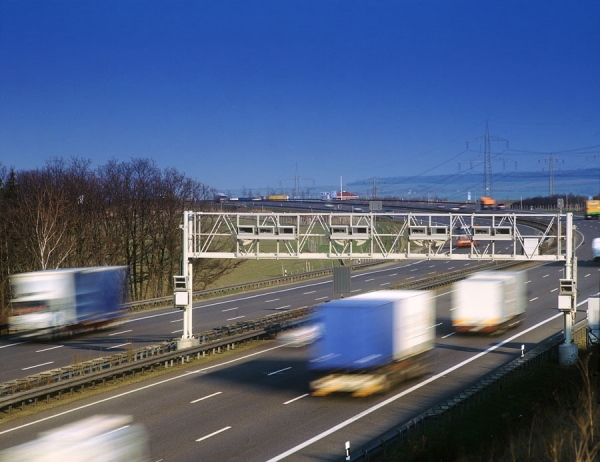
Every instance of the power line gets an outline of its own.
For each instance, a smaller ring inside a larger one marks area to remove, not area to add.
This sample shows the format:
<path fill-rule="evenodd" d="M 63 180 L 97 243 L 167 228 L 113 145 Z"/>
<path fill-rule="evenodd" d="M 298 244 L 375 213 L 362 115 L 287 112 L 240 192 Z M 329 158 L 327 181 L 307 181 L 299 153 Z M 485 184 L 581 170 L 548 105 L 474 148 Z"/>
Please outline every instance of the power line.
<path fill-rule="evenodd" d="M 549 173 L 549 195 L 552 196 L 555 194 L 554 189 L 554 169 L 556 166 L 559 160 L 562 160 L 563 164 L 564 162 L 565 161 L 561 159 L 557 159 L 554 155 L 555 154 L 550 154 L 550 156 L 544 159 L 541 159 L 547 161 L 548 165 Z"/>
<path fill-rule="evenodd" d="M 475 138 L 475 140 L 483 141 L 484 151 L 484 158 L 483 162 L 484 166 L 484 181 L 483 196 L 492 197 L 492 169 L 491 146 L 491 141 L 502 141 L 506 143 L 506 149 L 508 149 L 508 139 L 492 136 L 489 133 L 489 123 L 486 119 L 486 124 L 485 135 Z M 466 144 L 467 151 L 469 148 L 469 142 L 467 139 Z"/>
<path fill-rule="evenodd" d="M 300 181 L 312 181 L 312 183 L 313 187 L 315 183 L 315 179 L 309 178 L 300 177 L 298 172 L 298 168 L 297 163 L 295 169 L 295 174 L 294 178 L 284 178 L 280 179 L 280 189 L 282 185 L 281 182 L 287 180 L 294 180 L 294 188 L 293 197 L 295 198 L 299 198 L 300 196 Z"/>

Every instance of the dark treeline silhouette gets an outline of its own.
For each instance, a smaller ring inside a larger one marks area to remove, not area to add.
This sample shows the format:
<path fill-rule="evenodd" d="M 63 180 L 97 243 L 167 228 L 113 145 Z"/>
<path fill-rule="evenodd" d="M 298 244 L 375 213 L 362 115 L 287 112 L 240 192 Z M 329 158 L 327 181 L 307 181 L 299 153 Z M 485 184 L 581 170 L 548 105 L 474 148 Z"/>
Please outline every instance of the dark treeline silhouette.
<path fill-rule="evenodd" d="M 524 209 L 529 209 L 530 207 L 537 208 L 548 208 L 552 209 L 557 207 L 558 199 L 563 199 L 563 202 L 565 209 L 571 209 L 575 207 L 581 208 L 585 206 L 586 201 L 589 197 L 578 195 L 568 194 L 565 195 L 537 196 L 532 198 L 523 199 L 522 204 Z M 520 203 L 516 202 L 514 203 L 517 205 Z"/>
<path fill-rule="evenodd" d="M 130 270 L 130 296 L 133 301 L 168 295 L 173 292 L 173 276 L 180 273 L 182 235 L 180 227 L 184 210 L 204 211 L 211 207 L 214 190 L 173 169 L 160 170 L 151 159 L 135 158 L 125 162 L 114 159 L 92 170 L 90 160 L 53 158 L 41 169 L 16 171 L 0 164 L 0 308 L 0 324 L 6 313 L 10 296 L 9 278 L 12 274 L 49 269 L 111 265 L 127 265 Z M 194 287 L 201 290 L 235 267 L 232 260 L 205 259 L 194 262 Z"/>

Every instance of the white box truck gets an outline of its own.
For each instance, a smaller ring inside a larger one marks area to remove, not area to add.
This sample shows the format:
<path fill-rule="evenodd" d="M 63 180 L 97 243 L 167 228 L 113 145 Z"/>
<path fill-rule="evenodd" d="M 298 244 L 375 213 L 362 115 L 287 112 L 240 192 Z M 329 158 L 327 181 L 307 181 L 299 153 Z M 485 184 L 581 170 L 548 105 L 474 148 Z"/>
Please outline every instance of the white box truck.
<path fill-rule="evenodd" d="M 594 238 L 592 241 L 592 257 L 594 261 L 599 261 L 600 259 L 600 238 Z"/>
<path fill-rule="evenodd" d="M 451 318 L 454 331 L 459 332 L 499 333 L 517 325 L 520 317 L 526 311 L 526 271 L 483 271 L 475 274 L 454 284 L 452 298 Z"/>
<path fill-rule="evenodd" d="M 47 432 L 40 433 L 35 440 L 0 451 L 0 462 L 102 462 L 106 461 L 121 462 L 146 462 L 150 461 L 148 438 L 144 425 L 135 424 L 130 416 L 116 415 L 97 415 L 55 429 Z"/>

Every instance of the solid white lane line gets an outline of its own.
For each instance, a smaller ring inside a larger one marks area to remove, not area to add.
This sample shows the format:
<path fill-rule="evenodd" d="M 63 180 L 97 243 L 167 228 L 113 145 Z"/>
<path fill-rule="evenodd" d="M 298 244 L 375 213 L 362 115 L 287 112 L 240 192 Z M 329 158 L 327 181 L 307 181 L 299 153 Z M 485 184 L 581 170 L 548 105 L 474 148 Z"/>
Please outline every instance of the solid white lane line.
<path fill-rule="evenodd" d="M 222 393 L 223 392 L 217 392 L 210 395 L 194 400 L 190 402 L 191 404 L 196 403 L 203 400 L 213 397 Z"/>
<path fill-rule="evenodd" d="M 267 373 L 267 376 L 269 376 L 280 373 L 281 372 L 291 369 L 293 367 L 289 367 L 282 369 L 269 373 Z"/>
<path fill-rule="evenodd" d="M 231 428 L 231 426 L 227 426 L 210 434 L 200 438 L 195 441 L 199 442 L 202 441 L 206 439 L 216 435 Z"/>
<path fill-rule="evenodd" d="M 35 353 L 43 352 L 56 349 L 59 348 L 61 348 L 65 345 L 60 345 L 58 346 L 51 347 L 44 349 L 35 351 L 37 352 Z"/>
<path fill-rule="evenodd" d="M 276 308 L 276 310 L 280 310 L 290 308 L 291 306 L 292 305 L 288 305 L 284 306 Z"/>
<path fill-rule="evenodd" d="M 289 404 L 305 397 L 309 396 L 308 392 L 307 394 L 302 395 L 298 397 L 292 399 L 283 403 L 285 405 Z"/>
<path fill-rule="evenodd" d="M 113 336 L 125 333 L 132 332 L 132 330 L 128 330 L 124 331 L 108 334 L 109 336 Z M 179 320 L 180 323 L 183 320 Z M 172 322 L 174 322 L 173 320 Z"/>
<path fill-rule="evenodd" d="M 22 369 L 23 371 L 26 370 L 32 369 L 38 367 L 44 366 L 50 364 L 51 364 L 55 361 L 51 361 L 49 362 L 48 362 L 36 365 L 23 368 Z"/>

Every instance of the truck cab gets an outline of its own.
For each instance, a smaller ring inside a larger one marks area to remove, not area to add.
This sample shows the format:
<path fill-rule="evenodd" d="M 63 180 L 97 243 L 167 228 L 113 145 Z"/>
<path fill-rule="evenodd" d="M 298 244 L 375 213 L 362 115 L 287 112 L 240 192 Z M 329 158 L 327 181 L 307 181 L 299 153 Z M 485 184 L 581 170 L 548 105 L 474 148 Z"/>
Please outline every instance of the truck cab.
<path fill-rule="evenodd" d="M 496 200 L 490 197 L 485 196 L 480 198 L 480 205 L 482 210 L 488 209 L 492 210 L 496 208 Z"/>

